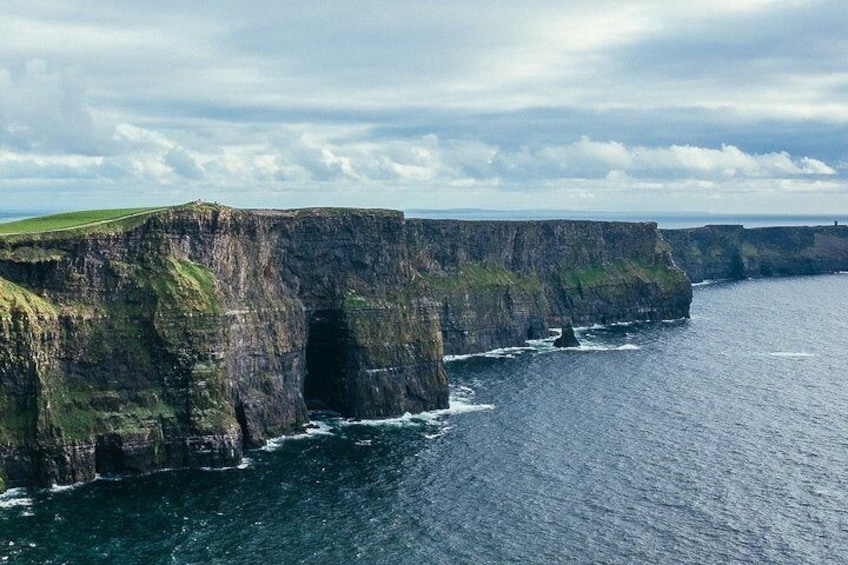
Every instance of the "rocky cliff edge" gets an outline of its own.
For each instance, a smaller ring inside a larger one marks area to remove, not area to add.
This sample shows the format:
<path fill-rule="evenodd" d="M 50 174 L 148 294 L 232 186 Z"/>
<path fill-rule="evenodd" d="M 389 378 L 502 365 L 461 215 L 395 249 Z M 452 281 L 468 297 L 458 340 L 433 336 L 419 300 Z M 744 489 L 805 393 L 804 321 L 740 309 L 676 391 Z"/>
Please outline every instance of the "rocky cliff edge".
<path fill-rule="evenodd" d="M 329 409 L 352 418 L 377 418 L 443 408 L 448 406 L 448 384 L 442 360 L 445 353 L 473 352 L 522 343 L 566 319 L 581 323 L 687 317 L 692 292 L 687 277 L 673 265 L 668 247 L 654 225 L 580 222 L 466 222 L 406 220 L 400 212 L 377 210 L 239 210 L 204 204 L 191 204 L 78 229 L 0 236 L 0 485 L 47 485 L 86 481 L 98 474 L 141 472 L 167 467 L 232 465 L 240 460 L 243 451 L 307 423 L 307 407 Z"/>
<path fill-rule="evenodd" d="M 740 225 L 710 225 L 698 228 L 661 230 L 664 238 L 672 246 L 675 262 L 686 272 L 694 283 L 709 280 L 733 280 L 758 277 L 812 275 L 848 270 L 848 226 L 841 225 L 823 226 L 797 226 L 746 228 Z"/>

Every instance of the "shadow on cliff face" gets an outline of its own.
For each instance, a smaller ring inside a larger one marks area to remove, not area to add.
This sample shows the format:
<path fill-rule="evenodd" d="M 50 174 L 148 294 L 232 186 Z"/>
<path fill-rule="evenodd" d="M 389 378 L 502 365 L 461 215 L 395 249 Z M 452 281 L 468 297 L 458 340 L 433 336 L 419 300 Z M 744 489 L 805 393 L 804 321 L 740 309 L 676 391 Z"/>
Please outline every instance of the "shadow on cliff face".
<path fill-rule="evenodd" d="M 447 408 L 449 393 L 446 374 L 443 365 L 443 350 L 437 317 L 431 308 L 419 303 L 395 303 L 379 298 L 349 300 L 342 307 L 319 309 L 308 315 L 309 331 L 306 350 L 306 375 L 304 385 L 304 398 L 309 409 L 331 410 L 349 418 L 382 418 Z"/>
<path fill-rule="evenodd" d="M 306 357 L 307 361 L 307 370 L 304 387 L 304 398 L 310 410 L 331 410 L 345 415 L 350 413 L 350 394 L 347 390 L 345 377 L 349 363 L 348 354 L 351 345 L 349 333 L 346 326 L 344 313 L 339 310 L 319 310 L 310 315 Z"/>

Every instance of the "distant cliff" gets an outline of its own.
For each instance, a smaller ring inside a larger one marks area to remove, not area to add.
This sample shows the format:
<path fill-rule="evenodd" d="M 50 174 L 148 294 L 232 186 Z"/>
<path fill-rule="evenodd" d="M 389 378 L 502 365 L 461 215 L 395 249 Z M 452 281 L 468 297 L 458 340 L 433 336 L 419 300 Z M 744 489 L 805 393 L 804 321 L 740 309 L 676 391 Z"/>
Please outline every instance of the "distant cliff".
<path fill-rule="evenodd" d="M 694 283 L 707 280 L 738 279 L 753 277 L 806 275 L 848 270 L 848 226 L 793 226 L 744 229 L 741 225 L 712 225 L 698 228 L 661 230 L 663 237 L 672 247 L 674 260 L 687 274 Z"/>
<path fill-rule="evenodd" d="M 546 335 L 548 327 L 564 321 L 585 324 L 688 317 L 691 292 L 689 281 L 671 262 L 670 248 L 659 236 L 654 223 L 543 221 L 510 222 L 493 221 L 408 220 L 406 229 L 407 247 L 413 268 L 426 282 L 427 292 L 438 305 L 445 352 L 449 354 L 482 351 Z"/>
<path fill-rule="evenodd" d="M 200 204 L 178 207 L 86 228 L 0 237 L 0 485 L 70 483 L 92 479 L 95 473 L 141 472 L 165 467 L 230 465 L 240 460 L 244 447 L 258 446 L 307 422 L 307 406 L 326 408 L 354 418 L 376 418 L 448 407 L 448 389 L 442 355 L 521 344 L 528 338 L 544 336 L 549 324 L 567 320 L 585 323 L 687 317 L 692 292 L 686 276 L 671 261 L 670 250 L 653 224 L 570 222 L 465 222 L 406 220 L 400 212 L 373 210 L 250 211 Z"/>

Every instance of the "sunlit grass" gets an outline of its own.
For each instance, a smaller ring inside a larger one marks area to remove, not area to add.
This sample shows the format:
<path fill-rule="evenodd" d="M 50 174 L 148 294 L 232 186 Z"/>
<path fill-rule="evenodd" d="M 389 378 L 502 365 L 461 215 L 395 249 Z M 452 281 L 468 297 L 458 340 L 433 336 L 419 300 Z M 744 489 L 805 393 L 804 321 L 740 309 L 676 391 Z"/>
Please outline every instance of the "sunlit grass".
<path fill-rule="evenodd" d="M 40 233 L 77 228 L 99 223 L 112 221 L 140 214 L 151 213 L 162 208 L 128 208 L 126 209 L 98 210 L 80 211 L 43 216 L 31 218 L 0 224 L 0 234 L 25 234 Z"/>

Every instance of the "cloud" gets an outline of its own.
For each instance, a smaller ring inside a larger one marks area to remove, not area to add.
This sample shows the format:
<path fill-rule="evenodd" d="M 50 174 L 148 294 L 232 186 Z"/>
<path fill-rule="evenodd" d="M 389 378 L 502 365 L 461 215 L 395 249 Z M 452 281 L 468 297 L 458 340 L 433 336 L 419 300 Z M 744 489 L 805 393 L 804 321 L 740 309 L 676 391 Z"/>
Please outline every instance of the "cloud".
<path fill-rule="evenodd" d="M 0 145 L 25 150 L 52 151 L 90 155 L 112 151 L 109 127 L 96 122 L 86 103 L 85 96 L 85 87 L 80 77 L 71 70 L 57 71 L 51 69 L 46 61 L 39 59 L 30 59 L 19 73 L 13 73 L 7 68 L 0 68 Z"/>
<path fill-rule="evenodd" d="M 28 179 L 48 180 L 55 179 L 93 179 L 99 177 L 99 171 L 105 160 L 100 157 L 70 156 L 41 156 L 21 154 L 7 151 L 0 151 L 0 178 L 17 180 Z"/>
<path fill-rule="evenodd" d="M 534 151 L 527 150 L 498 152 L 493 161 L 493 171 L 515 182 L 525 179 L 555 179 L 604 178 L 613 173 L 623 173 L 631 177 L 654 179 L 699 178 L 774 178 L 790 175 L 837 175 L 836 170 L 819 160 L 807 157 L 794 158 L 785 152 L 761 154 L 749 154 L 732 145 L 724 145 L 719 149 L 691 146 L 672 145 L 665 147 L 628 146 L 617 141 L 599 142 L 584 136 L 572 144 L 547 146 Z"/>
<path fill-rule="evenodd" d="M 163 158 L 164 164 L 168 166 L 177 174 L 188 179 L 199 179 L 203 177 L 203 170 L 191 156 L 180 148 L 174 147 L 167 152 Z"/>
<path fill-rule="evenodd" d="M 115 1 L 92 11 L 82 0 L 37 0 L 0 6 L 0 188 L 38 184 L 101 199 L 109 186 L 126 198 L 169 197 L 181 201 L 209 195 L 209 199 L 266 205 L 279 196 L 281 202 L 407 206 L 412 201 L 505 207 L 518 205 L 526 195 L 547 195 L 575 205 L 658 207 L 709 192 L 715 200 L 753 207 L 752 194 L 806 194 L 811 206 L 824 207 L 847 181 L 848 65 L 844 57 L 848 9 L 839 0 L 751 0 L 708 4 L 651 0 L 539 0 L 532 8 L 505 1 L 387 3 L 374 0 L 285 5 L 265 1 L 250 11 L 224 0 L 209 0 L 200 11 L 193 3 Z"/>

